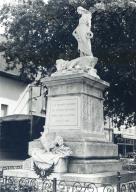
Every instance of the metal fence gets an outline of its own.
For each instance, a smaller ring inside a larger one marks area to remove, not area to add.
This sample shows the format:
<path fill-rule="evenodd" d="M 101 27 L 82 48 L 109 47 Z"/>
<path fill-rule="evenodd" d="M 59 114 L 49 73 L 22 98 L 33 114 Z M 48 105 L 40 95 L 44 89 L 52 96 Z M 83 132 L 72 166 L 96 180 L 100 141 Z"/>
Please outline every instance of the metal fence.
<path fill-rule="evenodd" d="M 120 180 L 120 176 L 118 173 L 117 178 L 117 183 L 115 184 L 108 184 L 85 182 L 80 182 L 66 181 L 58 180 L 55 178 L 51 180 L 47 179 L 23 178 L 15 177 L 4 177 L 0 179 L 0 192 L 135 192 L 136 190 L 136 181 L 132 181 L 127 183 L 121 183 Z"/>
<path fill-rule="evenodd" d="M 52 179 L 42 178 L 34 179 L 36 178 L 13 177 L 3 177 L 5 176 L 0 177 L 0 192 L 136 192 L 136 181 L 126 182 L 128 183 L 122 183 L 121 181 L 121 177 L 120 172 L 117 172 L 116 183 L 114 184 L 106 183 L 102 183 L 82 182 L 66 181 L 55 179 L 57 178 Z M 2 174 L 4 170 L 11 169 L 20 169 L 23 167 L 21 166 L 5 166 L 4 168 L 3 166 Z"/>

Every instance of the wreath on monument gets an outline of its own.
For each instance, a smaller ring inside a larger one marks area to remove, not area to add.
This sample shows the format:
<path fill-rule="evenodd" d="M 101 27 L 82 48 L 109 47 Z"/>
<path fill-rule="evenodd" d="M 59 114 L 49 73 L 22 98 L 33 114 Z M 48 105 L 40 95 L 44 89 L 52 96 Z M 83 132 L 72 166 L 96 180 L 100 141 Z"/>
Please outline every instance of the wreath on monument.
<path fill-rule="evenodd" d="M 71 149 L 65 145 L 64 146 L 63 138 L 60 136 L 56 136 L 55 134 L 54 138 L 49 134 L 47 134 L 43 133 L 40 139 L 41 144 L 43 148 L 44 149 L 36 149 L 32 152 L 33 164 L 33 168 L 35 172 L 39 177 L 43 179 L 46 178 L 51 175 L 54 171 L 55 166 L 56 166 L 59 161 L 60 158 L 64 158 L 70 156 L 72 153 Z"/>
<path fill-rule="evenodd" d="M 36 163 L 35 161 L 34 164 L 33 163 L 35 173 L 41 178 L 44 179 L 51 175 L 51 174 L 54 170 L 54 163 L 48 168 L 47 169 L 43 169 L 39 167 Z"/>

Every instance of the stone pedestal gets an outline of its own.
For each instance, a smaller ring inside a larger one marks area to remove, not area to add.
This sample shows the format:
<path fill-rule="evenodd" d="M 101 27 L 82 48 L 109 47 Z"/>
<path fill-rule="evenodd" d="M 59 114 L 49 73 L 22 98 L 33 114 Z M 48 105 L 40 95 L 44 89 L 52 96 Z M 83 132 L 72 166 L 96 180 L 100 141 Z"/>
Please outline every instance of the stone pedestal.
<path fill-rule="evenodd" d="M 44 82 L 48 89 L 48 100 L 46 122 L 46 129 L 48 129 L 50 134 L 54 132 L 58 135 L 62 136 L 65 142 L 73 151 L 72 157 L 70 157 L 69 172 L 76 173 L 95 173 L 93 167 L 95 167 L 97 172 L 111 171 L 111 167 L 115 167 L 115 171 L 121 169 L 121 165 L 118 160 L 114 160 L 118 158 L 118 152 L 117 145 L 107 142 L 105 137 L 104 130 L 103 104 L 103 92 L 109 85 L 108 83 L 98 78 L 85 73 L 77 73 L 73 74 L 53 76 L 45 79 L 45 82 Z M 105 165 L 107 164 L 107 169 Z"/>
<path fill-rule="evenodd" d="M 54 76 L 46 79 L 45 84 L 48 89 L 48 103 L 47 107 L 46 126 L 50 132 L 55 132 L 62 135 L 66 139 L 73 141 L 79 140 L 82 141 L 86 140 L 93 141 L 105 141 L 104 131 L 103 112 L 103 93 L 104 89 L 108 86 L 108 83 L 87 74 L 83 73 L 75 74 L 60 76 Z"/>

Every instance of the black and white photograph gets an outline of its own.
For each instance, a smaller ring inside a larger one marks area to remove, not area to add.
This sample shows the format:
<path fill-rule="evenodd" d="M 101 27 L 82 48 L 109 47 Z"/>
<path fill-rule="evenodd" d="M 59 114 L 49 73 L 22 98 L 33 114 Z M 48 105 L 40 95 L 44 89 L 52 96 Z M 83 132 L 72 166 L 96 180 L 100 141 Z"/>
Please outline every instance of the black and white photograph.
<path fill-rule="evenodd" d="M 0 0 L 0 192 L 136 192 L 136 0 Z"/>

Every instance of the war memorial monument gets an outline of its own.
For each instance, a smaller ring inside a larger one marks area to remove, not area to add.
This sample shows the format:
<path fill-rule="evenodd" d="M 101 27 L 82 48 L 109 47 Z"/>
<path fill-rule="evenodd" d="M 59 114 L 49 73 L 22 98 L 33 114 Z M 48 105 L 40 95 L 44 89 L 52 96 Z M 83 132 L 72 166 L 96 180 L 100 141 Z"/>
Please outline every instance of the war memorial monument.
<path fill-rule="evenodd" d="M 121 170 L 122 166 L 118 158 L 118 149 L 117 145 L 106 141 L 104 130 L 103 103 L 103 91 L 110 85 L 101 79 L 97 74 L 95 67 L 98 59 L 93 56 L 91 45 L 91 38 L 93 38 L 93 34 L 91 30 L 91 22 L 93 11 L 89 11 L 81 7 L 77 7 L 77 11 L 81 16 L 79 20 L 79 24 L 73 32 L 73 36 L 76 38 L 78 45 L 78 49 L 80 53 L 80 57 L 77 58 L 70 61 L 59 59 L 56 62 L 57 71 L 50 77 L 44 79 L 44 83 L 48 89 L 48 95 L 47 112 L 45 129 L 40 139 L 30 142 L 29 147 L 29 153 L 32 157 L 24 163 L 24 169 L 20 172 L 16 170 L 9 172 L 10 175 L 16 175 L 28 177 L 32 176 L 32 172 L 34 175 L 33 164 L 39 162 L 37 165 L 42 169 L 47 169 L 54 165 L 54 171 L 60 178 L 67 180 L 71 178 L 75 180 L 79 180 L 79 178 L 86 181 L 91 181 L 91 175 L 106 174 L 113 172 L 116 174 L 116 172 Z"/>

